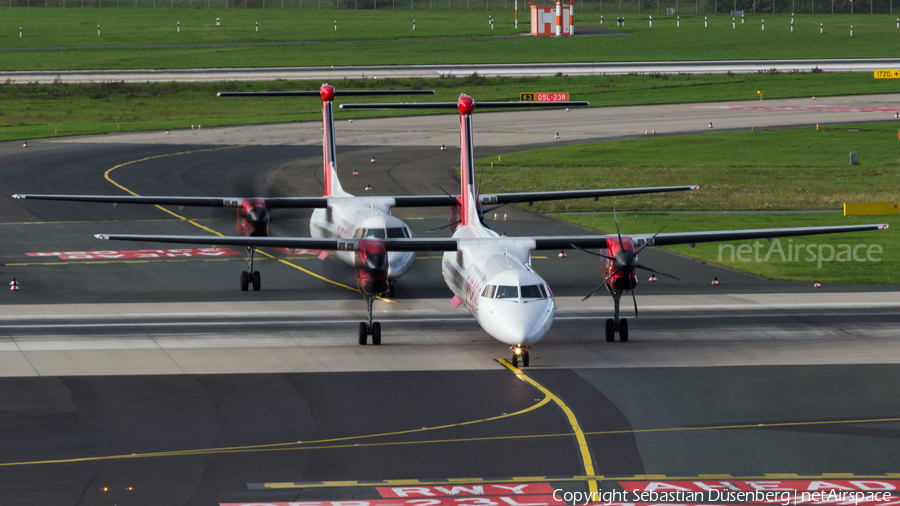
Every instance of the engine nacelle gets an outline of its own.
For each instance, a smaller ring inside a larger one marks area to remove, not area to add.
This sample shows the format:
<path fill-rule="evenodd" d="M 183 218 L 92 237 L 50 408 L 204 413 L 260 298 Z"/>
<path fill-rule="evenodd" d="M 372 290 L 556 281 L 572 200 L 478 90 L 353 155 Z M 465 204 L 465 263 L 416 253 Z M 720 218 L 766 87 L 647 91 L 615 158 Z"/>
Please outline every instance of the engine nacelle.
<path fill-rule="evenodd" d="M 633 290 L 638 284 L 637 274 L 633 271 L 626 273 L 618 272 L 609 279 L 608 283 L 617 291 L 626 290 Z M 604 255 L 614 259 L 622 249 L 617 238 L 608 238 L 606 241 L 606 248 L 599 251 Z M 616 270 L 615 261 L 604 258 L 600 258 L 602 274 L 605 279 Z M 630 237 L 622 237 L 622 245 L 626 251 L 635 252 L 634 243 Z"/>
<path fill-rule="evenodd" d="M 263 237 L 268 236 L 269 214 L 263 199 L 244 199 L 241 206 L 237 210 L 237 234 L 246 237 Z"/>
<path fill-rule="evenodd" d="M 355 276 L 358 288 L 363 294 L 374 295 L 379 295 L 389 291 L 388 274 L 389 264 L 388 255 L 383 241 L 366 239 L 358 242 L 358 248 L 355 253 L 354 264 Z"/>

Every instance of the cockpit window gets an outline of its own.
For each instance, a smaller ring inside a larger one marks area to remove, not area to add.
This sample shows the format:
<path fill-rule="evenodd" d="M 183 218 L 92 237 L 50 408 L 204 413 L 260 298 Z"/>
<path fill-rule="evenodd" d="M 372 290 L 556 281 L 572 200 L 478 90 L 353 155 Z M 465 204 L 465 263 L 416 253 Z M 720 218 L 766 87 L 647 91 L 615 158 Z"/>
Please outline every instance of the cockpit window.
<path fill-rule="evenodd" d="M 522 294 L 522 298 L 533 299 L 542 299 L 546 298 L 546 294 L 544 293 L 543 286 L 539 285 L 529 285 L 521 287 Z"/>
<path fill-rule="evenodd" d="M 385 229 L 367 229 L 364 237 L 370 238 L 385 239 Z"/>
<path fill-rule="evenodd" d="M 518 298 L 518 286 L 501 286 L 503 285 L 497 287 L 496 298 L 500 299 L 507 298 Z"/>
<path fill-rule="evenodd" d="M 387 228 L 387 238 L 391 239 L 396 238 L 408 238 L 409 236 L 406 228 L 400 227 L 396 227 L 394 228 Z"/>
<path fill-rule="evenodd" d="M 490 285 L 486 286 L 482 293 L 482 296 L 486 298 L 494 298 L 494 297 L 496 293 L 497 286 L 495 285 Z"/>

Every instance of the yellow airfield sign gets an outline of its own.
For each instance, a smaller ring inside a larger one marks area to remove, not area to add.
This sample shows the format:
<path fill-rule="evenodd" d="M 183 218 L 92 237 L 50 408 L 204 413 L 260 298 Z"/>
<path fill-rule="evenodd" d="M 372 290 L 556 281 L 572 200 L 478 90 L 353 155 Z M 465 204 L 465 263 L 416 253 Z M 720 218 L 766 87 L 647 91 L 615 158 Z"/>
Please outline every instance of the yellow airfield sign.
<path fill-rule="evenodd" d="M 900 70 L 874 70 L 874 78 L 878 79 L 883 78 L 900 78 Z"/>

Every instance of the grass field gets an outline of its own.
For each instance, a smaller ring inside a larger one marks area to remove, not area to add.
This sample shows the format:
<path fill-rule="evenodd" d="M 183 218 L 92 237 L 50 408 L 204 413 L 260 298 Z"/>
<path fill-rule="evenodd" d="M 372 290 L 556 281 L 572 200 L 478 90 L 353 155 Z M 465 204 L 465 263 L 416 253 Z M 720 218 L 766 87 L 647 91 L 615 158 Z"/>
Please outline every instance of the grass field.
<path fill-rule="evenodd" d="M 535 203 L 535 210 L 543 212 L 610 210 L 614 205 L 619 209 L 652 210 L 840 210 L 843 202 L 900 201 L 900 153 L 896 122 L 871 124 L 797 128 L 786 130 L 751 131 L 668 137 L 641 137 L 629 140 L 548 148 L 507 154 L 477 161 L 479 171 L 484 170 L 484 192 L 518 191 L 696 184 L 702 186 L 700 191 L 606 199 Z M 859 153 L 859 165 L 850 167 L 848 154 L 854 150 Z"/>
<path fill-rule="evenodd" d="M 832 283 L 897 283 L 900 279 L 900 241 L 896 229 L 900 224 L 899 216 L 849 217 L 833 214 L 701 214 L 633 213 L 621 212 L 617 215 L 622 234 L 654 233 L 667 224 L 665 232 L 845 225 L 886 223 L 892 226 L 886 231 L 881 231 L 776 239 L 770 242 L 764 240 L 722 243 L 697 244 L 695 249 L 688 246 L 676 246 L 663 248 L 708 262 L 739 269 L 771 279 Z M 608 214 L 555 215 L 567 221 L 609 233 L 615 231 L 613 216 Z M 666 271 L 666 265 L 653 266 L 677 277 L 679 273 Z M 737 250 L 742 243 L 754 249 L 752 254 L 749 249 Z M 650 274 L 641 273 L 642 280 Z M 852 250 L 857 247 L 855 258 Z"/>
<path fill-rule="evenodd" d="M 391 64 L 429 64 L 743 59 L 778 58 L 847 58 L 896 56 L 898 47 L 896 17 L 888 15 L 797 15 L 792 34 L 789 15 L 748 15 L 745 24 L 732 29 L 730 16 L 709 16 L 709 28 L 704 28 L 703 15 L 681 15 L 681 27 L 676 27 L 674 16 L 655 15 L 654 27 L 649 27 L 644 14 L 626 14 L 625 37 L 534 38 L 514 36 L 529 31 L 527 16 L 515 31 L 512 10 L 494 12 L 438 11 L 227 9 L 6 9 L 0 25 L 0 48 L 71 48 L 67 49 L 3 51 L 0 70 L 39 70 L 350 65 Z M 601 13 L 577 14 L 576 25 L 599 26 Z M 609 27 L 616 13 L 606 13 L 604 27 Z M 304 41 L 310 44 L 250 44 Z M 215 27 L 215 17 L 221 17 L 225 26 Z M 488 22 L 488 14 L 496 20 L 492 31 Z M 181 22 L 182 33 L 175 33 L 176 22 Z M 825 34 L 819 34 L 819 23 L 825 23 Z M 24 27 L 24 37 L 18 38 L 18 27 Z M 853 37 L 848 36 L 851 23 L 854 27 Z M 97 36 L 97 24 L 101 25 L 101 36 Z M 766 31 L 759 26 L 765 18 Z M 197 46 L 193 44 L 234 44 Z M 261 31 L 254 31 L 257 20 Z"/>
<path fill-rule="evenodd" d="M 214 97 L 217 91 L 255 90 L 316 89 L 322 83 L 281 81 L 244 83 L 179 83 L 143 84 L 106 83 L 84 84 L 0 84 L 0 141 L 54 136 L 178 128 L 189 128 L 193 123 L 209 126 L 315 120 L 321 118 L 320 103 L 313 99 L 274 98 L 265 100 L 222 99 Z M 362 88 L 435 89 L 436 96 L 420 98 L 429 101 L 454 100 L 463 91 L 481 100 L 517 100 L 520 92 L 529 91 L 569 92 L 574 99 L 591 101 L 593 106 L 601 106 L 748 99 L 755 97 L 757 89 L 765 89 L 767 97 L 777 98 L 814 95 L 823 96 L 845 93 L 850 90 L 856 93 L 876 93 L 893 91 L 896 86 L 889 80 L 876 80 L 865 73 L 789 73 L 785 74 L 694 75 L 520 78 L 486 78 L 478 77 L 390 80 L 361 80 L 332 82 L 339 88 Z M 553 158 L 577 165 L 592 156 L 577 150 L 591 148 L 570 148 L 553 154 Z M 336 110 L 337 119 L 393 114 L 385 111 L 348 112 Z M 511 157 L 520 165 L 544 165 L 538 154 L 536 159 Z M 623 149 L 623 156 L 632 156 L 634 150 Z"/>

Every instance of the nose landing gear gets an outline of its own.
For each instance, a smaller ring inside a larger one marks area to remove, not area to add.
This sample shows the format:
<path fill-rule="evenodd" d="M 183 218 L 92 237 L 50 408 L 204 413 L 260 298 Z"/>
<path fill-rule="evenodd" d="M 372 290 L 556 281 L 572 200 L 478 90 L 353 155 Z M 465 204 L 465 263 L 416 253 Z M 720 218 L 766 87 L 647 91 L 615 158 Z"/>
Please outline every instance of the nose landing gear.
<path fill-rule="evenodd" d="M 376 295 L 370 295 L 366 294 L 365 296 L 367 305 L 367 322 L 360 322 L 358 328 L 358 341 L 360 345 L 366 345 L 368 340 L 368 336 L 372 336 L 372 345 L 381 345 L 381 329 L 380 322 L 373 322 L 372 306 Z"/>
<path fill-rule="evenodd" d="M 513 354 L 511 362 L 514 367 L 519 367 L 520 360 L 523 367 L 529 367 L 529 351 L 522 346 L 514 346 L 510 348 L 513 350 Z"/>
<path fill-rule="evenodd" d="M 259 272 L 253 270 L 253 260 L 256 247 L 248 247 L 249 259 L 249 264 L 248 271 L 241 272 L 241 291 L 247 291 L 252 282 L 253 291 L 259 291 L 261 288 L 261 277 Z"/>
<path fill-rule="evenodd" d="M 618 333 L 621 342 L 628 342 L 628 329 L 627 320 L 619 317 L 620 311 L 619 312 L 620 306 L 621 291 L 617 291 L 612 294 L 614 301 L 614 318 L 608 319 L 606 320 L 605 329 L 605 337 L 607 342 L 613 342 L 615 339 L 615 334 Z"/>

